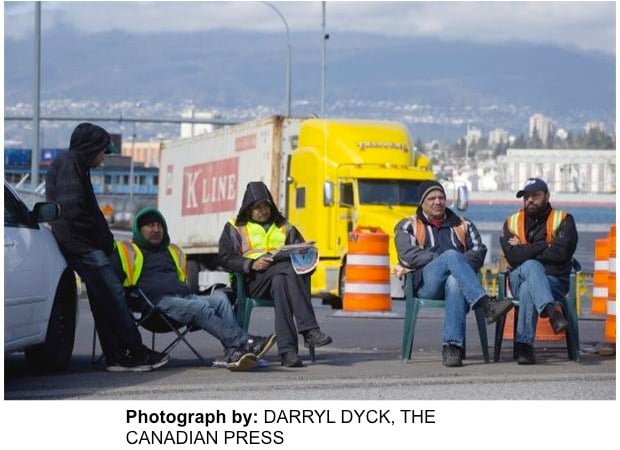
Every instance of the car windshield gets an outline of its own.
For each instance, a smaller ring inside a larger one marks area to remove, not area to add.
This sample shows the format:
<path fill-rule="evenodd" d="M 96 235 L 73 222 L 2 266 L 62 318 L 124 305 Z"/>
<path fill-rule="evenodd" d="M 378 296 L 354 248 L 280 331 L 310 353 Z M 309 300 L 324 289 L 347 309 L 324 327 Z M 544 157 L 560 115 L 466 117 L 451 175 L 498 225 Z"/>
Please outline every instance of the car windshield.
<path fill-rule="evenodd" d="M 358 180 L 359 190 L 360 204 L 400 206 L 418 206 L 418 197 L 417 188 L 421 181 L 387 180 Z"/>

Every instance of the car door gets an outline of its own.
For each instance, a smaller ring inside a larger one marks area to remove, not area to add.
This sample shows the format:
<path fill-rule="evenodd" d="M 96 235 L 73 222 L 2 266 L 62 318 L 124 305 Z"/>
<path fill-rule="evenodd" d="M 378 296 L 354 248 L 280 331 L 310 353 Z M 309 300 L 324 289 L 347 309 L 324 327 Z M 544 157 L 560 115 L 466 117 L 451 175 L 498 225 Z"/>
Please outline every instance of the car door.
<path fill-rule="evenodd" d="M 41 316 L 42 309 L 48 308 L 49 292 L 48 274 L 46 269 L 48 261 L 48 244 L 44 232 L 37 223 L 30 220 L 29 213 L 25 205 L 15 197 L 11 191 L 5 187 L 4 218 L 4 316 L 5 350 L 13 344 L 31 339 L 39 339 L 44 332 L 47 325 L 46 320 L 38 320 Z"/>

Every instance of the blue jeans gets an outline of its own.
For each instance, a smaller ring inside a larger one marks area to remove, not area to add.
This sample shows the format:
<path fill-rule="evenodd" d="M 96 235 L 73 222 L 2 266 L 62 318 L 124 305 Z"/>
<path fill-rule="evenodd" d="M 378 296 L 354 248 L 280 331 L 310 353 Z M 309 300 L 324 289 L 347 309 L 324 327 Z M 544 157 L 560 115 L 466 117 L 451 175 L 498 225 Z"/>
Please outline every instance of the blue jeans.
<path fill-rule="evenodd" d="M 88 298 L 103 352 L 109 363 L 114 360 L 116 355 L 128 350 L 133 354 L 142 354 L 142 340 L 126 301 L 124 289 L 112 266 L 107 255 L 102 250 L 96 250 L 91 252 L 79 255 L 66 255 L 68 263 L 79 275 L 87 288 Z"/>
<path fill-rule="evenodd" d="M 516 342 L 532 345 L 535 339 L 537 320 L 548 304 L 553 303 L 566 295 L 564 284 L 556 277 L 546 275 L 544 267 L 539 261 L 529 260 L 510 272 L 510 287 L 514 298 L 519 299 L 519 308 L 516 335 Z"/>
<path fill-rule="evenodd" d="M 447 250 L 425 266 L 422 270 L 423 283 L 418 289 L 416 295 L 424 298 L 445 299 L 445 313 L 443 331 L 443 347 L 452 344 L 463 348 L 465 337 L 465 319 L 468 311 L 485 293 L 476 274 L 463 255 L 455 250 Z"/>
<path fill-rule="evenodd" d="M 235 349 L 245 344 L 250 336 L 238 325 L 231 305 L 225 293 L 221 291 L 215 291 L 211 296 L 200 296 L 192 294 L 186 296 L 165 296 L 158 300 L 157 307 L 172 319 L 184 325 L 194 326 L 203 329 L 218 339 L 224 347 L 227 361 Z"/>

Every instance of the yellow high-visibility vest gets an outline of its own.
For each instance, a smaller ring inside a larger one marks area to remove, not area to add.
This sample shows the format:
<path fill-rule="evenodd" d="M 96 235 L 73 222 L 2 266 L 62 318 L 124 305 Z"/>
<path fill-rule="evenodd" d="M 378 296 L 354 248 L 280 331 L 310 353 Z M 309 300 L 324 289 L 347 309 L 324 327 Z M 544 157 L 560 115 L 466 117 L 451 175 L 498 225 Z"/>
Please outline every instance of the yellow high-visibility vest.
<path fill-rule="evenodd" d="M 241 241 L 241 252 L 244 257 L 255 260 L 264 254 L 285 245 L 286 235 L 292 227 L 287 223 L 278 228 L 273 222 L 267 230 L 260 224 L 253 222 L 249 222 L 237 228 L 235 219 L 231 219 L 230 224 L 236 229 Z"/>
<path fill-rule="evenodd" d="M 507 218 L 507 222 L 510 233 L 518 237 L 521 244 L 526 244 L 527 242 L 525 231 L 525 213 L 523 209 L 521 209 Z M 546 221 L 546 235 L 545 242 L 550 246 L 562 221 L 566 218 L 567 214 L 566 212 L 552 208 L 550 213 Z"/>
<path fill-rule="evenodd" d="M 143 267 L 143 255 L 139 247 L 134 243 L 130 241 L 115 241 L 115 249 L 119 253 L 122 269 L 125 274 L 125 278 L 123 282 L 123 287 L 130 287 L 136 285 L 140 277 Z M 176 244 L 170 244 L 167 248 L 175 265 L 178 278 L 181 282 L 186 282 L 187 266 L 186 257 L 182 250 Z"/>

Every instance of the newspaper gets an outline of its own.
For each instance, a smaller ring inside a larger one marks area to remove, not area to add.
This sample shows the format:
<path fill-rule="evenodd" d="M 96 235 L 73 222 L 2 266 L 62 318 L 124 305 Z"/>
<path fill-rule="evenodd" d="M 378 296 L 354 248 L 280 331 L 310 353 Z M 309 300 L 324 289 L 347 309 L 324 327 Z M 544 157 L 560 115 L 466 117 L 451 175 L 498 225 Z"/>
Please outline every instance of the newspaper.
<path fill-rule="evenodd" d="M 303 243 L 284 245 L 273 251 L 269 252 L 272 257 L 274 261 L 278 261 L 289 258 L 292 254 L 303 254 L 307 253 L 310 249 L 316 249 L 315 245 L 315 241 L 308 241 Z"/>

